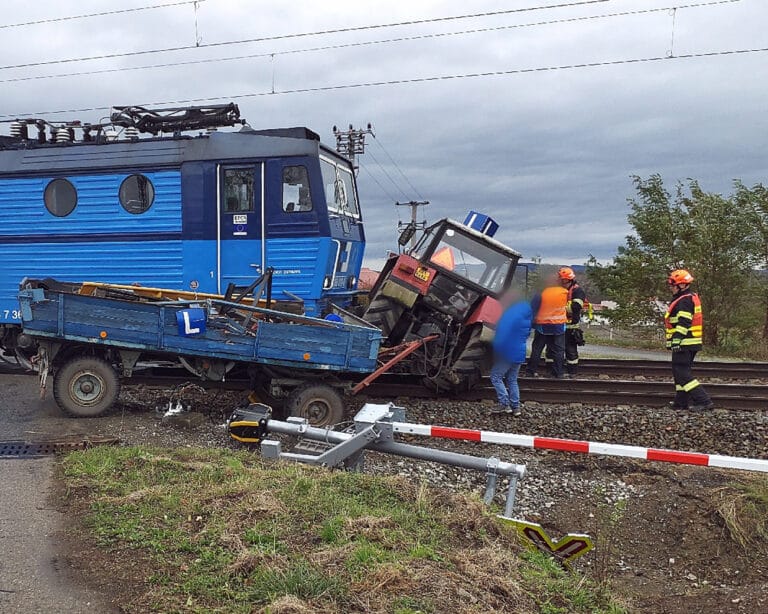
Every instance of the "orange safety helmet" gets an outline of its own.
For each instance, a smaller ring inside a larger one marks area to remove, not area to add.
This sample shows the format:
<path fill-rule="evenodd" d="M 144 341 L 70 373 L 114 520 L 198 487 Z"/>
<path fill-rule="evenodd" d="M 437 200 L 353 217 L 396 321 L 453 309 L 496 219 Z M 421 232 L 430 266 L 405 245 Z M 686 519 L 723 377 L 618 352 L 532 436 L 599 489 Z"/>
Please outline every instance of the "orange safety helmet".
<path fill-rule="evenodd" d="M 574 280 L 576 276 L 573 270 L 569 267 L 563 267 L 559 269 L 558 274 L 559 279 L 563 280 L 567 280 L 569 281 Z"/>
<path fill-rule="evenodd" d="M 671 272 L 668 278 L 668 284 L 671 285 L 689 284 L 693 282 L 694 278 L 689 271 L 683 269 L 679 269 Z"/>

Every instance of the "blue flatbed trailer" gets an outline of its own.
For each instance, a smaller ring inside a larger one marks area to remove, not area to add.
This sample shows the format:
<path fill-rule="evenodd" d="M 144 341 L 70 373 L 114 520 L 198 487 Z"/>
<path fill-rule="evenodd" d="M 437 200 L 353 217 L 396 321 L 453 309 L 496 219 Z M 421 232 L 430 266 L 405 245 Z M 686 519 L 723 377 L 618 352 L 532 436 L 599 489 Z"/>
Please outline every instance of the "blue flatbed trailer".
<path fill-rule="evenodd" d="M 321 396 L 317 373 L 332 372 L 339 375 L 370 373 L 376 369 L 381 333 L 378 329 L 286 313 L 219 299 L 150 301 L 126 295 L 120 298 L 82 295 L 69 291 L 53 290 L 28 282 L 18 294 L 24 334 L 39 348 L 36 358 L 44 391 L 48 373 L 54 376 L 54 395 L 59 406 L 69 414 L 86 417 L 99 415 L 111 407 L 119 392 L 119 381 L 130 377 L 137 362 L 149 360 L 176 360 L 201 379 L 223 381 L 228 371 L 238 364 L 247 364 L 253 377 L 268 378 L 276 369 L 317 389 L 305 396 Z M 315 416 L 318 423 L 340 419 L 337 399 L 319 400 L 322 417 Z M 307 414 L 319 409 L 293 407 L 291 413 Z"/>

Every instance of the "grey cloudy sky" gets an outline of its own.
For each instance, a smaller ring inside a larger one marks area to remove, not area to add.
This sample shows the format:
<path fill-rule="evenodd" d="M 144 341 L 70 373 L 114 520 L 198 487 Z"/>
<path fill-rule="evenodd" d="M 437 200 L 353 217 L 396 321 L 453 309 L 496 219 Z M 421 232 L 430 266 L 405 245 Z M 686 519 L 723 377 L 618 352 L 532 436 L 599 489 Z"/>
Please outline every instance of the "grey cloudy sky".
<path fill-rule="evenodd" d="M 378 138 L 421 195 L 433 202 L 426 212 L 429 221 L 446 216 L 462 219 L 469 208 L 489 213 L 502 225 L 497 237 L 528 257 L 542 256 L 545 261 L 583 263 L 589 253 L 609 259 L 626 233 L 627 198 L 632 195 L 631 176 L 660 172 L 668 182 L 696 177 L 707 190 L 728 191 L 734 177 L 749 184 L 766 181 L 766 53 L 749 54 L 622 65 L 310 93 L 237 98 L 242 114 L 256 128 L 306 124 L 332 143 L 331 126 L 373 123 Z M 696 3 L 707 0 L 612 0 L 587 6 L 520 12 L 513 14 L 113 59 L 0 70 L 0 115 L 210 97 L 226 101 L 233 95 L 266 92 L 280 90 L 663 56 L 671 49 L 673 16 L 670 11 L 293 54 L 141 70 L 11 82 L 15 78 L 277 52 L 398 37 L 505 26 Z M 262 0 L 204 0 L 197 15 L 203 43 L 556 4 L 569 0 L 420 0 L 327 0 L 323 2 Z M 194 11 L 190 5 L 120 15 L 0 30 L 0 66 L 195 44 Z M 743 0 L 715 6 L 677 9 L 674 16 L 674 54 L 768 47 L 768 3 L 763 0 Z M 418 198 L 376 142 L 370 139 L 359 182 L 367 229 L 369 262 L 375 265 L 394 244 L 398 214 L 391 200 Z M 163 3 L 172 0 L 1 0 L 0 24 Z M 95 121 L 105 113 L 83 112 L 49 117 Z"/>

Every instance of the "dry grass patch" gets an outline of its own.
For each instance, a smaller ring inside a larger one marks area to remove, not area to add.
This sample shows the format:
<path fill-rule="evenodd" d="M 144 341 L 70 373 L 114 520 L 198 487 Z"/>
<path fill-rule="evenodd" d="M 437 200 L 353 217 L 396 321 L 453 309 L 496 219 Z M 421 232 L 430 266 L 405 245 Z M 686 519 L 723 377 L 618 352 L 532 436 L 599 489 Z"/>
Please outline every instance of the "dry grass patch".
<path fill-rule="evenodd" d="M 758 477 L 751 477 L 717 490 L 715 500 L 717 501 L 716 512 L 724 523 L 732 539 L 747 551 L 756 551 L 760 553 L 768 553 L 768 479 L 759 475 Z"/>
<path fill-rule="evenodd" d="M 618 612 L 608 594 L 549 563 L 546 559 L 523 553 L 513 532 L 499 524 L 491 513 L 475 498 L 441 492 L 405 480 L 279 464 L 266 465 L 251 453 L 214 450 L 157 451 L 144 448 L 100 448 L 70 454 L 62 466 L 75 506 L 80 505 L 85 525 L 99 545 L 120 557 L 142 557 L 153 562 L 125 611 L 250 613 L 363 612 L 417 613 L 556 612 Z"/>

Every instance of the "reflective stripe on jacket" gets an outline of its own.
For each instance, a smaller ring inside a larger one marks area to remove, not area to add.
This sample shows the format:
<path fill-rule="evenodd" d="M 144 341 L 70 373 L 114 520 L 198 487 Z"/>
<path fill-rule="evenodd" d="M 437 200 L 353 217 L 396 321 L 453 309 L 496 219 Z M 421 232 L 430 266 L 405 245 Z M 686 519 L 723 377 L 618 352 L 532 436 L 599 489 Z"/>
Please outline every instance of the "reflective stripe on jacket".
<path fill-rule="evenodd" d="M 670 349 L 674 346 L 701 347 L 703 331 L 703 317 L 700 300 L 697 294 L 685 290 L 681 295 L 677 296 L 668 307 L 665 317 L 666 347 Z"/>
<path fill-rule="evenodd" d="M 566 324 L 568 320 L 566 311 L 566 307 L 568 300 L 568 291 L 564 288 L 560 286 L 553 286 L 544 289 L 541 294 L 541 301 L 534 320 L 535 324 Z"/>
<path fill-rule="evenodd" d="M 568 300 L 566 308 L 569 319 L 568 318 L 567 328 L 570 329 L 579 328 L 582 312 L 586 298 L 586 293 L 575 281 L 568 290 Z"/>

